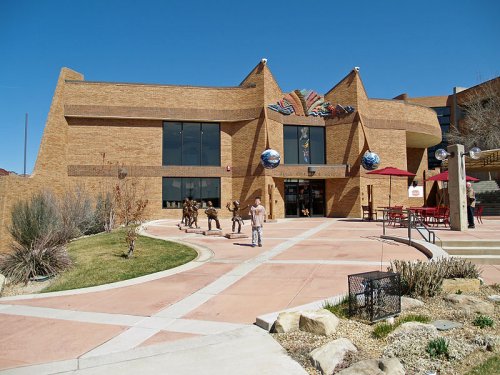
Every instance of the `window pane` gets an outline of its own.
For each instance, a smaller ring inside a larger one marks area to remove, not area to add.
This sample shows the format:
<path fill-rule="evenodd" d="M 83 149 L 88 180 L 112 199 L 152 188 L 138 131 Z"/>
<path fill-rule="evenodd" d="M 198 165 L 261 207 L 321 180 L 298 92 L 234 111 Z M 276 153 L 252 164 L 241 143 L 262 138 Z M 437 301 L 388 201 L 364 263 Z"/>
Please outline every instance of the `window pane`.
<path fill-rule="evenodd" d="M 211 201 L 214 207 L 220 208 L 220 178 L 201 178 L 201 195 L 202 207 L 206 207 L 208 201 Z"/>
<path fill-rule="evenodd" d="M 182 146 L 181 137 L 181 123 L 164 122 L 163 127 L 163 165 L 182 165 L 181 156 L 181 144 Z"/>
<path fill-rule="evenodd" d="M 298 138 L 299 136 L 299 154 L 298 156 L 299 160 L 299 164 L 310 164 L 310 144 L 309 127 L 299 127 Z"/>
<path fill-rule="evenodd" d="M 297 130 L 297 126 L 284 126 L 284 164 L 298 164 L 298 147 Z"/>
<path fill-rule="evenodd" d="M 325 164 L 325 150 L 324 127 L 310 127 L 310 148 L 311 164 Z"/>
<path fill-rule="evenodd" d="M 199 123 L 183 123 L 182 140 L 182 165 L 200 165 L 201 132 Z"/>
<path fill-rule="evenodd" d="M 180 208 L 181 206 L 182 195 L 181 192 L 181 178 L 168 178 L 164 177 L 162 180 L 162 202 L 163 200 L 162 207 L 165 208 Z"/>
<path fill-rule="evenodd" d="M 187 198 L 191 200 L 193 199 L 199 201 L 201 196 L 200 191 L 200 179 L 198 178 L 182 178 L 182 190 L 183 198 L 187 197 Z"/>
<path fill-rule="evenodd" d="M 220 166 L 220 137 L 219 124 L 202 123 L 202 132 L 201 161 L 201 165 L 207 165 Z"/>

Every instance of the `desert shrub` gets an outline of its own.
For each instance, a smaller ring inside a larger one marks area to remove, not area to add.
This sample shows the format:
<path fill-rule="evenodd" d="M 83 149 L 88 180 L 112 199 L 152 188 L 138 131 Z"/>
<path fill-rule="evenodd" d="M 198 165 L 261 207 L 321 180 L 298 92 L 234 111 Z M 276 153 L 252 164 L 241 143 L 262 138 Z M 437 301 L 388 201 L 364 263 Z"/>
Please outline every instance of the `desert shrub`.
<path fill-rule="evenodd" d="M 473 324 L 474 325 L 479 327 L 482 329 L 486 327 L 492 327 L 494 322 L 493 323 L 493 319 L 488 316 L 483 315 L 479 315 L 474 319 Z"/>
<path fill-rule="evenodd" d="M 448 350 L 448 342 L 443 338 L 437 338 L 429 341 L 427 346 L 426 351 L 430 356 L 432 358 L 436 357 L 445 356 L 447 359 L 449 355 Z"/>
<path fill-rule="evenodd" d="M 95 211 L 92 206 L 92 200 L 86 191 L 80 187 L 76 187 L 75 190 L 66 191 L 58 202 L 58 213 L 60 217 L 59 235 L 62 241 L 67 242 L 72 239 L 85 234 L 89 234 L 90 230 L 95 227 Z"/>
<path fill-rule="evenodd" d="M 413 322 L 428 323 L 430 322 L 430 318 L 429 317 L 425 315 L 415 314 L 410 314 L 408 315 L 407 315 L 398 319 L 398 325 L 400 325 L 407 322 Z"/>
<path fill-rule="evenodd" d="M 11 212 L 11 219 L 12 223 L 9 229 L 14 240 L 18 245 L 27 249 L 32 248 L 35 242 L 43 238 L 49 238 L 53 242 L 59 242 L 58 236 L 54 234 L 59 226 L 60 220 L 57 210 L 57 205 L 52 194 L 48 192 L 42 192 L 36 194 L 29 200 L 16 203 Z"/>
<path fill-rule="evenodd" d="M 341 298 L 341 299 L 338 304 L 332 304 L 332 303 L 328 301 L 324 301 L 322 307 L 336 315 L 338 317 L 344 318 L 348 318 L 349 316 L 349 297 L 350 296 L 346 295 Z"/>
<path fill-rule="evenodd" d="M 29 279 L 37 275 L 44 276 L 51 276 L 67 269 L 71 266 L 71 261 L 63 245 L 59 244 L 54 238 L 54 234 L 49 232 L 33 240 L 29 246 L 17 242 L 12 245 L 12 252 L 0 255 L 0 269 L 2 273 L 16 283 L 21 282 L 27 283 Z"/>
<path fill-rule="evenodd" d="M 96 203 L 92 221 L 93 225 L 89 229 L 86 234 L 92 234 L 99 233 L 104 231 L 111 232 L 114 227 L 115 218 L 115 214 L 113 208 L 112 196 L 111 193 L 99 193 L 96 199 Z"/>
<path fill-rule="evenodd" d="M 398 272 L 401 276 L 401 285 L 403 295 L 427 297 L 436 295 L 440 291 L 442 284 L 444 278 L 476 278 L 480 276 L 480 272 L 475 265 L 466 259 L 454 258 L 442 258 L 435 261 L 428 262 L 420 261 L 409 261 L 395 260 L 391 262 L 388 271 L 393 272 Z"/>

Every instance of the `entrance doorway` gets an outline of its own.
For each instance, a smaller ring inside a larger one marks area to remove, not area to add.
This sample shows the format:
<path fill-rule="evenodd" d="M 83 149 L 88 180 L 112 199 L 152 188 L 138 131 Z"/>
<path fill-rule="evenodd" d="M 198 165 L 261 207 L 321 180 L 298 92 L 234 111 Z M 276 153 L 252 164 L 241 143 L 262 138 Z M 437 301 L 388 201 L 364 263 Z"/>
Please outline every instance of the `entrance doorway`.
<path fill-rule="evenodd" d="M 285 179 L 285 216 L 288 217 L 325 216 L 325 180 L 313 180 Z"/>

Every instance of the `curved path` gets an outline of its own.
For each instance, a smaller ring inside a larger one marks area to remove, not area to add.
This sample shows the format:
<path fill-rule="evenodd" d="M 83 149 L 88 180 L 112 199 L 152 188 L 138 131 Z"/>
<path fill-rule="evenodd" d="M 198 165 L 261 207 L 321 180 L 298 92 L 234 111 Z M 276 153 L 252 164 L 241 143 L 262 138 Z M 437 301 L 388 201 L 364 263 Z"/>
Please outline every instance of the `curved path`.
<path fill-rule="evenodd" d="M 424 255 L 409 246 L 380 239 L 381 229 L 380 224 L 339 219 L 312 218 L 308 219 L 286 219 L 266 225 L 264 229 L 264 246 L 252 248 L 249 239 L 230 240 L 219 237 L 209 237 L 181 232 L 173 220 L 159 220 L 145 225 L 145 234 L 161 238 L 179 240 L 210 249 L 214 257 L 206 257 L 195 267 L 179 268 L 181 272 L 121 287 L 74 294 L 0 299 L 0 370 L 56 361 L 78 360 L 98 363 L 98 358 L 113 356 L 119 360 L 120 354 L 162 343 L 171 347 L 193 345 L 240 332 L 253 332 L 250 326 L 259 315 L 309 303 L 347 292 L 347 274 L 384 269 L 391 259 L 427 259 Z M 222 228 L 230 228 L 230 222 L 223 219 Z M 245 225 L 242 232 L 250 235 L 250 227 Z M 49 374 L 57 365 L 47 366 Z"/>

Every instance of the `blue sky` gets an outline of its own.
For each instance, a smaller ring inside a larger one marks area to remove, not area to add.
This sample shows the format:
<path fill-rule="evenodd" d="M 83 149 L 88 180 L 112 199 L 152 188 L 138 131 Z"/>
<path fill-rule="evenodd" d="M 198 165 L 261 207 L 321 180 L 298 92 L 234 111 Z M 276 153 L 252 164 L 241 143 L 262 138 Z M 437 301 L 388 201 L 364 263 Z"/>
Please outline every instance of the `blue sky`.
<path fill-rule="evenodd" d="M 355 66 L 359 67 L 369 98 L 391 98 L 406 91 L 410 96 L 446 95 L 456 86 L 472 86 L 500 74 L 500 27 L 498 21 L 500 2 L 496 0 L 456 1 L 324 1 L 211 1 L 51 0 L 0 0 L 0 167 L 22 173 L 23 163 L 24 117 L 29 112 L 28 174 L 33 168 L 60 68 L 66 66 L 84 74 L 86 80 L 225 86 L 238 84 L 263 56 L 268 58 L 268 65 L 284 91 L 306 88 L 325 93 Z"/>

